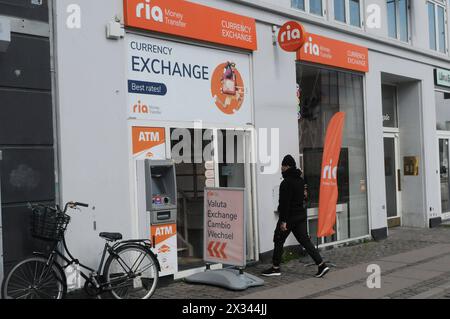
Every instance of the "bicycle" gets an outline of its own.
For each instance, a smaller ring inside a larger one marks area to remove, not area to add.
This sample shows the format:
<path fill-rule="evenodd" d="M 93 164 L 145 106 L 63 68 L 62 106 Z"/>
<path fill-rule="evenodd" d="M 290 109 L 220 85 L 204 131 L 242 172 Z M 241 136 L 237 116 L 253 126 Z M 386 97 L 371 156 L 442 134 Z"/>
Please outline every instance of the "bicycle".
<path fill-rule="evenodd" d="M 80 263 L 69 251 L 64 235 L 71 218 L 66 213 L 69 208 L 88 207 L 87 204 L 76 202 L 68 202 L 62 211 L 59 206 L 53 207 L 42 205 L 28 205 L 32 212 L 32 225 L 31 230 L 33 237 L 50 242 L 54 245 L 50 254 L 34 253 L 32 257 L 26 259 L 17 264 L 9 273 L 3 282 L 1 291 L 3 299 L 62 299 L 66 297 L 67 291 L 67 279 L 64 270 L 73 265 L 80 269 L 80 274 L 85 280 L 84 289 L 89 296 L 100 298 L 103 293 L 107 292 L 117 299 L 148 299 L 154 294 L 161 269 L 156 255 L 152 252 L 150 240 L 122 240 L 122 233 L 102 233 L 98 235 L 106 241 L 99 266 L 97 271 Z M 90 272 L 87 276 L 81 268 Z M 58 248 L 62 246 L 61 252 Z M 68 257 L 64 256 L 65 251 Z M 105 262 L 107 252 L 108 256 Z"/>

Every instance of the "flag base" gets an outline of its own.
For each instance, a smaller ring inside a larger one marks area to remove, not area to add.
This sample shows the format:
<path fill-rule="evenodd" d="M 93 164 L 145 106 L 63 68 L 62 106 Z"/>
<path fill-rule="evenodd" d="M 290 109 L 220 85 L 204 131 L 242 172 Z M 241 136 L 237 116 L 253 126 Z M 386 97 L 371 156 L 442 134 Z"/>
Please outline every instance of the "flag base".
<path fill-rule="evenodd" d="M 265 281 L 253 275 L 243 272 L 243 270 L 235 269 L 221 269 L 219 270 L 207 270 L 204 272 L 193 275 L 185 278 L 185 282 L 193 284 L 199 284 L 210 285 L 219 287 L 235 291 L 242 291 L 247 289 L 251 287 L 263 286 L 265 283 Z"/>

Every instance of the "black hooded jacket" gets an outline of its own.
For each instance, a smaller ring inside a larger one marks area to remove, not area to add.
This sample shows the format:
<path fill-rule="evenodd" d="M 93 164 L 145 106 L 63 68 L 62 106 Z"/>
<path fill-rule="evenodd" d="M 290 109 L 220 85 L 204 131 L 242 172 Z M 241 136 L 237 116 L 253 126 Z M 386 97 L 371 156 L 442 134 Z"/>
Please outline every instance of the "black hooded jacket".
<path fill-rule="evenodd" d="M 281 222 L 291 223 L 305 220 L 307 217 L 306 211 L 303 206 L 304 202 L 304 187 L 305 183 L 301 175 L 301 171 L 295 168 L 291 168 L 282 174 L 284 179 L 280 186 L 279 197 L 279 204 L 278 209 L 280 221 Z"/>

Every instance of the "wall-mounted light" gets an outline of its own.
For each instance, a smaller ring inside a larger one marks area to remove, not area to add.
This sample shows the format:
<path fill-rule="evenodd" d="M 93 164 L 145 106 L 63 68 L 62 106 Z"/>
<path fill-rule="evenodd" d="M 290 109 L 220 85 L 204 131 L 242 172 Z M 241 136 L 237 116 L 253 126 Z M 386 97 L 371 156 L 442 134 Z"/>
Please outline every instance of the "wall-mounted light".
<path fill-rule="evenodd" d="M 273 46 L 277 46 L 277 42 L 278 34 L 279 27 L 274 25 L 273 27 L 272 25 L 272 40 Z"/>
<path fill-rule="evenodd" d="M 123 29 L 119 19 L 116 17 L 113 21 L 109 22 L 106 27 L 106 35 L 107 39 L 117 40 L 125 37 L 125 30 Z"/>

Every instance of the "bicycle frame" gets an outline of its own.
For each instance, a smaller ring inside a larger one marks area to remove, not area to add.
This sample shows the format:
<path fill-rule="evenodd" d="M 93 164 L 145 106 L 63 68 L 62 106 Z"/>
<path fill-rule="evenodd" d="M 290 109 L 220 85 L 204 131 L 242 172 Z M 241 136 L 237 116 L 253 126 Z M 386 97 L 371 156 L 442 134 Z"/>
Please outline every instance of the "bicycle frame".
<path fill-rule="evenodd" d="M 132 270 L 115 251 L 119 247 L 123 245 L 132 243 L 135 244 L 143 245 L 147 248 L 150 248 L 150 240 L 127 240 L 118 242 L 112 246 L 106 241 L 102 254 L 102 257 L 97 271 L 83 264 L 70 253 L 64 236 L 61 241 L 57 243 L 48 258 L 47 266 L 53 263 L 61 264 L 54 258 L 57 257 L 61 258 L 66 263 L 65 265 L 61 265 L 64 270 L 70 266 L 75 264 L 90 272 L 89 276 L 80 270 L 80 275 L 88 282 L 93 285 L 96 289 L 105 290 L 104 288 L 108 286 L 111 282 L 98 282 L 96 278 L 102 274 L 107 253 L 117 258 L 119 263 L 128 274 L 132 274 Z M 62 252 L 57 248 L 61 242 L 63 245 L 63 250 Z M 157 267 L 160 272 L 160 266 L 158 261 Z M 65 251 L 69 257 L 68 259 L 64 254 Z"/>
<path fill-rule="evenodd" d="M 55 263 L 61 267 L 63 271 L 63 278 L 57 280 L 66 280 L 65 271 L 70 266 L 75 264 L 88 271 L 89 271 L 89 275 L 80 270 L 80 274 L 84 280 L 94 286 L 98 294 L 108 290 L 108 287 L 114 282 L 124 280 L 121 278 L 115 278 L 106 282 L 105 278 L 101 277 L 104 270 L 106 255 L 112 256 L 116 258 L 119 264 L 123 269 L 127 277 L 133 279 L 137 276 L 133 271 L 136 262 L 130 268 L 126 263 L 116 252 L 116 250 L 124 245 L 130 244 L 139 245 L 155 258 L 157 270 L 162 271 L 156 254 L 153 253 L 151 249 L 151 241 L 147 239 L 137 240 L 126 240 L 117 242 L 112 246 L 106 240 L 99 265 L 97 271 L 83 264 L 71 254 L 67 246 L 64 234 L 61 239 L 55 243 L 55 245 L 49 255 L 36 252 L 34 254 L 42 257 L 47 258 L 47 267 L 52 265 Z M 61 210 L 58 204 L 55 208 L 44 206 L 60 213 L 65 214 L 69 207 L 74 208 L 80 206 L 89 207 L 85 204 L 76 202 L 67 202 L 63 210 Z M 28 207 L 32 208 L 33 207 L 30 203 Z M 58 257 L 63 261 L 63 262 L 58 261 Z M 62 242 L 62 248 L 59 246 Z M 67 258 L 65 253 L 67 253 Z"/>

